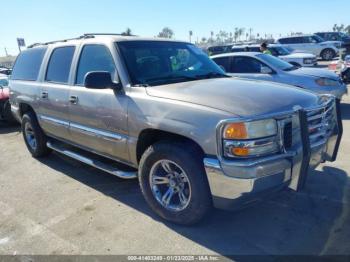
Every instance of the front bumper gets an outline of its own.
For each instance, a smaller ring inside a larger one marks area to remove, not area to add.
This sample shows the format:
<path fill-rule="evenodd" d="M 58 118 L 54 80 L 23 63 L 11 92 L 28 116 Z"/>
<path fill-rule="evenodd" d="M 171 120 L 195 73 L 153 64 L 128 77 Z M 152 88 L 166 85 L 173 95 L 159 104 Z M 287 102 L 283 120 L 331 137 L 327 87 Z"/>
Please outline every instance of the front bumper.
<path fill-rule="evenodd" d="M 301 126 L 300 131 L 301 143 L 290 150 L 281 154 L 275 155 L 247 161 L 243 160 L 239 161 L 225 160 L 221 158 L 204 158 L 204 164 L 208 179 L 214 206 L 223 209 L 234 209 L 239 208 L 244 205 L 257 200 L 278 190 L 289 187 L 295 190 L 299 190 L 303 187 L 309 168 L 314 168 L 323 161 L 335 161 L 342 133 L 342 127 L 339 109 L 339 101 L 336 102 L 336 124 L 331 134 L 325 139 L 321 140 L 316 143 L 310 143 L 309 136 L 306 113 L 301 112 Z M 234 174 L 239 174 L 240 177 L 245 176 L 250 178 L 239 178 Z"/>

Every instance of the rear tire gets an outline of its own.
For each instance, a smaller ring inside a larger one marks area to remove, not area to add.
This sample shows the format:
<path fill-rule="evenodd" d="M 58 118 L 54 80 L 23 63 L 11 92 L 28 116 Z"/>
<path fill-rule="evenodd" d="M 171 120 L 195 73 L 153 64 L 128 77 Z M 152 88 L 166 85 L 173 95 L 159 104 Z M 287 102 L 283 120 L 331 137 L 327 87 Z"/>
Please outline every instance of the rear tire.
<path fill-rule="evenodd" d="M 48 155 L 51 151 L 46 145 L 47 141 L 47 137 L 46 136 L 39 125 L 39 124 L 35 115 L 33 112 L 28 112 L 23 115 L 22 120 L 22 132 L 25 143 L 29 151 L 33 157 L 38 158 L 43 157 Z"/>
<path fill-rule="evenodd" d="M 191 225 L 196 223 L 202 219 L 208 212 L 212 206 L 212 199 L 202 159 L 198 150 L 186 143 L 164 142 L 155 143 L 146 150 L 141 159 L 139 169 L 139 181 L 142 192 L 146 201 L 154 212 L 164 219 L 177 224 L 186 225 Z"/>
<path fill-rule="evenodd" d="M 321 58 L 324 60 L 329 61 L 333 60 L 333 59 L 336 55 L 335 51 L 333 49 L 327 48 L 328 49 L 324 49 L 321 53 Z"/>

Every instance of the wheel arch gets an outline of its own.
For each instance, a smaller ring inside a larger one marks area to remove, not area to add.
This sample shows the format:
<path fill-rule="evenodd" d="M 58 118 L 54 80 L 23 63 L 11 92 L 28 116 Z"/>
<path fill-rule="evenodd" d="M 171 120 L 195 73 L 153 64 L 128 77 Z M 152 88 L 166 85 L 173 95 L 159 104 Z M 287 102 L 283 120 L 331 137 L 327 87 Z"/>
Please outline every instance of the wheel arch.
<path fill-rule="evenodd" d="M 195 141 L 192 139 L 185 136 L 174 133 L 167 131 L 156 129 L 149 128 L 141 131 L 138 137 L 136 148 L 136 155 L 137 163 L 139 163 L 142 156 L 149 146 L 161 141 L 182 142 L 188 143 L 194 147 L 199 153 L 200 155 L 204 157 L 205 153 L 201 146 Z"/>

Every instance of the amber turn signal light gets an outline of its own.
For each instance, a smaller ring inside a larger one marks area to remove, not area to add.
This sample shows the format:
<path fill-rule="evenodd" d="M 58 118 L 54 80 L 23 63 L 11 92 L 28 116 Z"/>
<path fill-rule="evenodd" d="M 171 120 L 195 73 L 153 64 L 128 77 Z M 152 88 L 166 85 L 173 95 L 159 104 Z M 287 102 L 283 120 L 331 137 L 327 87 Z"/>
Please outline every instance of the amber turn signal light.
<path fill-rule="evenodd" d="M 248 156 L 249 154 L 249 149 L 247 148 L 237 148 L 233 147 L 231 150 L 233 155 L 240 156 Z"/>
<path fill-rule="evenodd" d="M 244 123 L 238 122 L 240 123 L 233 123 L 229 124 L 225 127 L 223 137 L 224 135 L 224 139 L 246 139 L 247 137 L 247 132 L 246 127 Z"/>

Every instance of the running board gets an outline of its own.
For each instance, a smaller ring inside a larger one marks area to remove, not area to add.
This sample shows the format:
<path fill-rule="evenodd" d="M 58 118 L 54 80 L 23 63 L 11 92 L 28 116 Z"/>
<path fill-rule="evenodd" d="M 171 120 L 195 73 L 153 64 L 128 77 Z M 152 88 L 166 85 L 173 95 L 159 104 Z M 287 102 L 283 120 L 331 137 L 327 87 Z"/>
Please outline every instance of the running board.
<path fill-rule="evenodd" d="M 133 179 L 137 177 L 137 172 L 127 171 L 123 171 L 111 165 L 98 160 L 92 159 L 91 157 L 83 155 L 83 153 L 74 152 L 74 150 L 66 148 L 65 146 L 60 143 L 53 143 L 49 141 L 48 143 L 47 141 L 47 147 L 59 153 L 86 164 L 103 171 L 123 179 Z"/>

